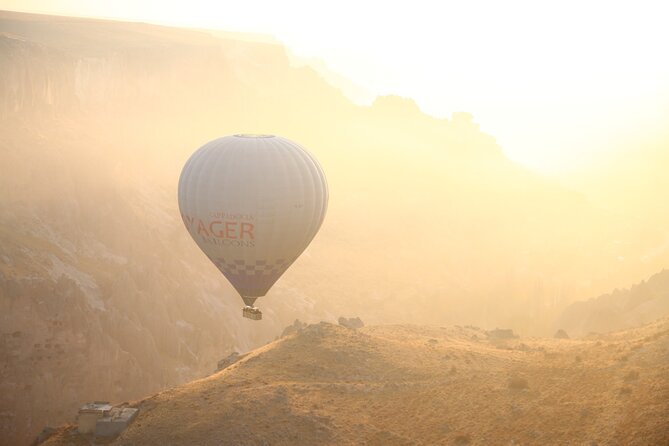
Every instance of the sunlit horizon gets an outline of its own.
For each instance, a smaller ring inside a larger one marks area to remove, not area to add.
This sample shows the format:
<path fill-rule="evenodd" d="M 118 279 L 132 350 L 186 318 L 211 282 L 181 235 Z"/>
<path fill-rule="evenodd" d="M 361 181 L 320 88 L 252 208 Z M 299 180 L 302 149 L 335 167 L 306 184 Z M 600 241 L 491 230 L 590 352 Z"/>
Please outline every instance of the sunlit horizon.
<path fill-rule="evenodd" d="M 126 0 L 109 3 L 85 1 L 2 0 L 0 8 L 21 11 L 139 21 L 176 26 L 262 34 L 273 37 L 300 58 L 319 58 L 333 71 L 361 87 L 353 101 L 367 103 L 379 95 L 392 94 L 412 98 L 424 112 L 439 118 L 449 118 L 453 112 L 469 111 L 484 131 L 494 136 L 509 158 L 545 174 L 554 175 L 582 170 L 619 150 L 619 140 L 637 139 L 663 131 L 669 101 L 669 62 L 662 54 L 662 43 L 669 41 L 669 30 L 662 25 L 661 2 L 614 4 L 599 2 L 592 3 L 568 2 L 550 8 L 530 2 L 484 2 L 464 3 L 416 2 L 400 5 L 343 2 L 331 8 L 296 0 L 279 4 L 258 1 L 230 4 L 206 1 L 178 2 L 133 2 Z"/>

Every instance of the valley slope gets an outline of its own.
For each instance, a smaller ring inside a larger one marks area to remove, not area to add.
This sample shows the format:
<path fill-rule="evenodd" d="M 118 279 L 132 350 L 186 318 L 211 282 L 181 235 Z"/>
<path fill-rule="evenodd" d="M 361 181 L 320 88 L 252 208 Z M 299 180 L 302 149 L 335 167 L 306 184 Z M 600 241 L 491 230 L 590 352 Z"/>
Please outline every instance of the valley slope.
<path fill-rule="evenodd" d="M 133 404 L 141 410 L 135 422 L 111 444 L 201 445 L 328 444 L 412 445 L 445 444 L 465 445 L 512 444 L 534 445 L 593 444 L 658 445 L 669 442 L 669 318 L 639 328 L 580 340 L 525 338 L 500 339 L 475 327 L 375 326 L 357 331 L 325 323 L 310 325 L 301 331 L 253 351 L 240 361 L 210 377 L 162 392 Z M 83 441 L 72 428 L 61 428 L 46 444 L 51 446 L 73 444 Z"/>

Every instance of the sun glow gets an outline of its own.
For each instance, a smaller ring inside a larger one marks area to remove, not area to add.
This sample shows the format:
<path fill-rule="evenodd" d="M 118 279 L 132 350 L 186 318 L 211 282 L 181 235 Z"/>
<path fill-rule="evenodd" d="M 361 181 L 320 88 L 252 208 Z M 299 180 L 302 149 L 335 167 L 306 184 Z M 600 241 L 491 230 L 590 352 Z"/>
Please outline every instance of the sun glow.
<path fill-rule="evenodd" d="M 269 34 L 287 45 L 296 56 L 321 59 L 335 72 L 347 77 L 367 92 L 351 98 L 361 103 L 381 94 L 395 94 L 413 98 L 425 113 L 445 118 L 458 111 L 471 112 L 483 130 L 494 136 L 510 158 L 547 173 L 575 170 L 595 161 L 604 153 L 615 149 L 618 140 L 659 130 L 667 119 L 669 60 L 663 56 L 663 46 L 669 39 L 669 28 L 664 24 L 663 2 L 565 2 L 553 3 L 522 1 L 501 2 L 487 1 L 461 2 L 414 1 L 410 2 L 337 2 L 326 7 L 323 3 L 294 0 L 279 2 L 264 1 L 230 2 L 195 0 L 187 2 L 118 0 L 114 2 L 84 1 L 0 0 L 0 8 L 39 12 L 133 20 L 192 27 Z"/>

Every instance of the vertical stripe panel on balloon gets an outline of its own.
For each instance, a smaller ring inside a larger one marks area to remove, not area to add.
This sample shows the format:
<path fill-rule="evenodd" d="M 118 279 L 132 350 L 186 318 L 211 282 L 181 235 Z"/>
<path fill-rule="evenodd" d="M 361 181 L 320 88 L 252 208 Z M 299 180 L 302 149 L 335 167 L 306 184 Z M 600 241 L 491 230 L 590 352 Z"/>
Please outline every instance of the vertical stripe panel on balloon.
<path fill-rule="evenodd" d="M 310 190 L 309 211 L 309 227 L 304 233 L 302 241 L 302 246 L 307 246 L 313 238 L 320 224 L 322 213 L 316 206 L 318 193 L 317 189 L 321 190 L 320 183 L 317 187 L 317 181 L 319 177 L 308 153 L 298 145 L 296 151 L 304 167 L 305 168 L 300 170 L 307 176 L 306 182 Z M 305 202 L 305 208 L 307 205 Z"/>

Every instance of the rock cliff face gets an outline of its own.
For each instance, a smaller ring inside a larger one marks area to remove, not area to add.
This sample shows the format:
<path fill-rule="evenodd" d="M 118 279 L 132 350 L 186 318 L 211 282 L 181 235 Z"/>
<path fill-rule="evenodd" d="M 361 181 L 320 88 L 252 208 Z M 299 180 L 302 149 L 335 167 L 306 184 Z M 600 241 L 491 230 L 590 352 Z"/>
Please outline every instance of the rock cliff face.
<path fill-rule="evenodd" d="M 126 106 L 143 101 L 153 101 L 152 106 L 174 103 L 176 99 L 184 99 L 183 83 L 203 81 L 215 72 L 219 77 L 218 87 L 226 86 L 226 74 L 231 74 L 220 43 L 215 39 L 203 33 L 178 31 L 144 25 L 50 17 L 31 16 L 4 12 L 0 18 L 0 49 L 3 60 L 3 69 L 0 79 L 1 108 L 3 117 L 20 112 L 33 114 L 42 113 L 61 117 L 63 112 L 81 111 L 102 111 Z M 216 93 L 209 87 L 198 92 L 188 91 L 188 95 L 195 102 Z M 210 71 L 199 69 L 208 60 Z M 181 94 L 179 98 L 170 93 Z M 235 43 L 244 46 L 242 42 Z"/>
<path fill-rule="evenodd" d="M 0 75 L 0 117 L 5 119 L 16 113 L 27 111 L 48 113 L 52 109 L 68 108 L 76 105 L 76 97 L 74 87 L 73 61 L 62 57 L 56 52 L 36 43 L 27 41 L 20 37 L 9 34 L 1 34 L 0 39 L 0 52 L 3 62 L 3 69 Z"/>

